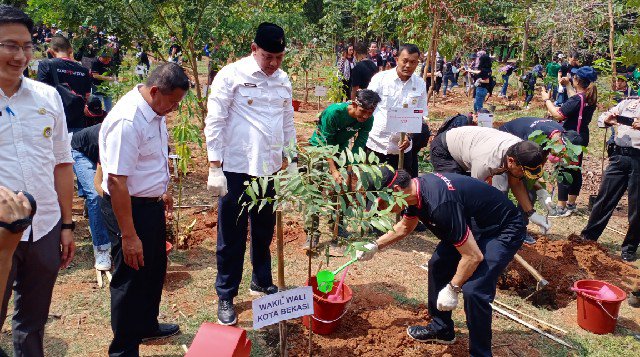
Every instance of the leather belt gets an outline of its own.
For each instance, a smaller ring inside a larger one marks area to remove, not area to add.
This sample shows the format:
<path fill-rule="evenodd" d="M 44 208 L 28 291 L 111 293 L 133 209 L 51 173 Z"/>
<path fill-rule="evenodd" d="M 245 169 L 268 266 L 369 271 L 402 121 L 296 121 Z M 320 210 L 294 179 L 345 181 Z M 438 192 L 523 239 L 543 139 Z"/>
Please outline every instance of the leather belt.
<path fill-rule="evenodd" d="M 618 155 L 634 157 L 640 157 L 640 149 L 639 149 L 632 147 L 623 147 L 616 145 L 614 148 L 614 154 Z"/>

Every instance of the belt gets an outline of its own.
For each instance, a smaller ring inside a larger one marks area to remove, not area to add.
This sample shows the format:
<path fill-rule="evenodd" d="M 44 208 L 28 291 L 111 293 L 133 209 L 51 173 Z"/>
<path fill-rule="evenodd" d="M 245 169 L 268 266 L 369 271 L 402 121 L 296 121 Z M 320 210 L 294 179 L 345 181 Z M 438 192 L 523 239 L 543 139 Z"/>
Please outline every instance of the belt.
<path fill-rule="evenodd" d="M 163 197 L 142 197 L 130 196 L 132 205 L 139 205 L 157 203 L 161 201 Z M 110 202 L 111 200 L 111 196 L 105 193 L 103 198 L 106 200 Z"/>
<path fill-rule="evenodd" d="M 616 145 L 615 144 L 614 150 L 614 154 L 618 155 L 634 157 L 640 157 L 640 149 L 635 148 L 631 147 L 623 147 Z"/>

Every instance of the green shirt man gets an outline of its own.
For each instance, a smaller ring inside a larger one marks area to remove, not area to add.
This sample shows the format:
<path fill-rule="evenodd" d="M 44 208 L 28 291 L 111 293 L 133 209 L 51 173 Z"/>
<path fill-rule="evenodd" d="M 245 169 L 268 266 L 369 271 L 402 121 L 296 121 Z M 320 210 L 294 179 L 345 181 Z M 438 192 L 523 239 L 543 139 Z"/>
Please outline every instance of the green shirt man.
<path fill-rule="evenodd" d="M 557 85 L 558 79 L 558 73 L 561 67 L 560 63 L 555 62 L 551 62 L 547 64 L 546 69 L 546 77 L 545 82 L 548 84 L 553 84 Z"/>
<path fill-rule="evenodd" d="M 316 130 L 313 134 L 309 141 L 311 145 L 315 146 L 328 145 L 337 145 L 341 151 L 347 149 L 350 139 L 355 136 L 353 147 L 350 149 L 354 152 L 358 152 L 360 148 L 364 149 L 370 132 L 373 125 L 373 114 L 380 99 L 379 95 L 375 92 L 367 89 L 362 89 L 357 92 L 354 100 L 343 103 L 336 103 L 332 104 L 321 113 L 318 125 Z M 342 183 L 342 178 L 333 159 L 327 158 L 330 171 L 335 180 L 340 184 Z"/>

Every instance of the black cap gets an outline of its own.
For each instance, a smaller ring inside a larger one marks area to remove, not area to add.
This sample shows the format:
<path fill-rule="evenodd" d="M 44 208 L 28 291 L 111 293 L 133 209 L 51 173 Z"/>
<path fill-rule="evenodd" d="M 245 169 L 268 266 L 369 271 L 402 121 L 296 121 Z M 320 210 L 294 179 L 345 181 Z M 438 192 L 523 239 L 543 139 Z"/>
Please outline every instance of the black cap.
<path fill-rule="evenodd" d="M 271 53 L 280 53 L 284 51 L 286 46 L 286 41 L 283 29 L 279 26 L 272 23 L 264 22 L 259 25 L 257 29 L 256 34 L 254 41 L 255 44 L 264 50 Z"/>
<path fill-rule="evenodd" d="M 514 145 L 513 155 L 515 160 L 524 170 L 525 176 L 531 179 L 536 179 L 542 176 L 543 168 L 546 161 L 546 156 L 541 146 L 531 141 L 522 141 Z"/>
<path fill-rule="evenodd" d="M 87 115 L 92 116 L 98 116 L 103 115 L 104 112 L 102 108 L 102 103 L 99 97 L 95 96 L 96 95 L 91 95 L 88 100 L 86 105 L 88 111 Z"/>

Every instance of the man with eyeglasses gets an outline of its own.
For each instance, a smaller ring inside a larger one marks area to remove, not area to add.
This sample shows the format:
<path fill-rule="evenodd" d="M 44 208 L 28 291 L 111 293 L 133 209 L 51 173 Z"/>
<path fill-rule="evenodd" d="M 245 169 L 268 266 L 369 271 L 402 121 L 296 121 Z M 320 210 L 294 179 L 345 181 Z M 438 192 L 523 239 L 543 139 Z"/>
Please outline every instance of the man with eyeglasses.
<path fill-rule="evenodd" d="M 222 68 L 212 83 L 208 103 L 208 114 L 205 120 L 205 134 L 210 165 L 207 186 L 214 196 L 219 196 L 217 235 L 217 268 L 216 291 L 219 298 L 218 307 L 218 323 L 225 325 L 234 325 L 238 321 L 232 300 L 237 296 L 242 277 L 248 225 L 250 227 L 251 243 L 251 258 L 253 269 L 250 288 L 251 295 L 273 294 L 278 291 L 272 280 L 270 247 L 275 225 L 275 216 L 272 205 L 268 204 L 261 210 L 254 208 L 248 211 L 243 208 L 243 202 L 248 202 L 244 183 L 257 177 L 272 175 L 282 168 L 285 147 L 295 143 L 296 137 L 293 119 L 292 88 L 287 74 L 280 69 L 285 53 L 286 41 L 284 31 L 280 26 L 265 22 L 258 26 L 250 55 Z M 292 174 L 298 170 L 295 159 L 286 167 Z M 275 188 L 270 183 L 266 195 L 273 197 Z"/>
<path fill-rule="evenodd" d="M 76 248 L 73 239 L 74 224 L 72 219 L 73 176 L 71 151 L 62 100 L 55 88 L 23 77 L 22 74 L 33 54 L 33 45 L 31 37 L 33 22 L 25 13 L 14 7 L 0 4 L 0 166 L 0 184 L 13 190 L 22 190 L 30 192 L 39 205 L 31 227 L 25 230 L 14 254 L 1 310 L 5 311 L 11 296 L 14 291 L 14 311 L 12 327 L 14 356 L 44 356 L 43 340 L 53 289 L 59 269 L 69 267 Z M 0 327 L 4 322 L 7 314 L 0 314 Z"/>
<path fill-rule="evenodd" d="M 505 193 L 511 190 L 519 204 L 519 208 L 523 211 L 530 221 L 539 226 L 544 233 L 552 226 L 547 221 L 545 217 L 535 211 L 524 181 L 529 180 L 537 180 L 543 174 L 543 167 L 547 159 L 544 150 L 536 143 L 524 140 L 514 135 L 490 128 L 471 126 L 465 126 L 449 130 L 437 136 L 431 146 L 431 159 L 435 172 L 450 172 L 469 175 L 480 180 L 488 183 Z M 528 236 L 524 243 L 532 244 L 536 242 L 532 237 Z"/>

